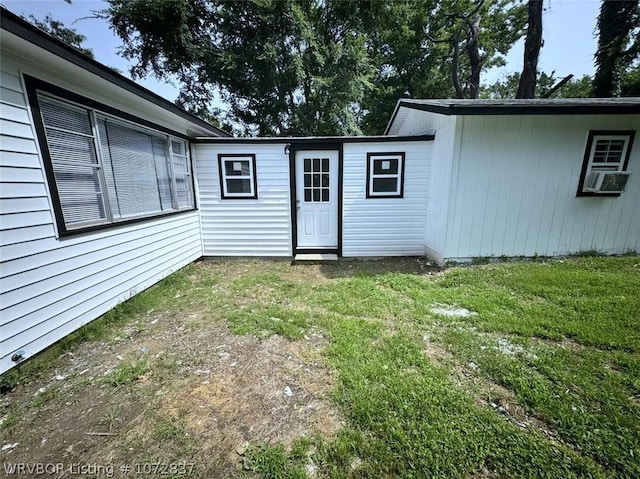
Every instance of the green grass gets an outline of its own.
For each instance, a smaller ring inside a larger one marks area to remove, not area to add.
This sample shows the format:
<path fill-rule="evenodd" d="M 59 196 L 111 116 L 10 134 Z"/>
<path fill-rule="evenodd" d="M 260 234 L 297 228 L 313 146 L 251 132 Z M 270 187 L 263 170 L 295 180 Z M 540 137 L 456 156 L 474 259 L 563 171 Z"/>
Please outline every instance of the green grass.
<path fill-rule="evenodd" d="M 304 477 L 305 467 L 311 462 L 325 477 L 431 477 L 454 478 L 489 473 L 504 477 L 640 477 L 640 357 L 640 270 L 638 257 L 604 258 L 589 256 L 564 260 L 481 265 L 451 269 L 436 279 L 398 272 L 369 274 L 365 271 L 302 290 L 276 276 L 269 277 L 270 298 L 291 292 L 288 308 L 278 308 L 276 325 L 254 319 L 273 316 L 273 307 L 253 303 L 250 310 L 229 316 L 232 325 L 244 324 L 243 332 L 275 331 L 278 323 L 304 320 L 298 312 L 309 306 L 325 313 L 308 316 L 303 325 L 323 327 L 331 340 L 325 354 L 339 381 L 333 397 L 348 420 L 347 432 L 332 440 L 317 440 L 304 454 L 278 446 L 256 446 L 247 457 L 247 468 L 265 478 Z M 488 402 L 457 381 L 452 367 L 460 367 L 475 362 L 474 380 L 506 387 L 525 412 L 554 433 L 555 441 L 531 425 L 525 430 L 495 411 Z M 424 354 L 423 337 L 425 333 L 452 354 L 451 363 L 436 361 Z M 436 303 L 464 307 L 478 314 L 463 318 L 444 317 L 429 311 Z M 265 281 L 264 270 L 255 277 Z M 247 276 L 241 282 L 251 284 Z"/>
<path fill-rule="evenodd" d="M 479 261 L 475 265 L 452 268 L 433 276 L 417 264 L 386 262 L 345 262 L 321 268 L 322 281 L 304 277 L 304 267 L 263 262 L 193 265 L 120 306 L 68 344 L 83 338 L 110 338 L 111 325 L 133 324 L 149 311 L 165 308 L 184 314 L 199 310 L 198 319 L 190 320 L 189 328 L 214 320 L 226 322 L 233 334 L 278 335 L 300 342 L 311 331 L 320 330 L 328 340 L 323 358 L 336 378 L 332 396 L 346 423 L 333 438 L 303 437 L 289 447 L 279 444 L 252 444 L 243 457 L 244 469 L 252 477 L 277 478 L 329 477 L 334 478 L 414 477 L 419 478 L 504 477 L 515 478 L 640 477 L 640 257 L 632 255 L 614 258 L 585 255 L 564 260 L 502 263 Z M 180 379 L 177 358 L 143 358 L 119 364 L 104 380 L 120 392 L 146 375 L 162 383 Z M 198 444 L 175 419 L 158 417 L 152 427 L 156 443 L 166 442 L 168 450 L 150 443 L 150 454 L 185 459 Z M 530 419 L 526 427 L 490 404 L 503 391 Z M 430 311 L 436 305 L 463 306 L 474 313 L 467 317 L 447 317 Z M 183 351 L 184 360 L 197 365 L 197 358 Z M 15 420 L 12 412 L 4 422 Z"/>
<path fill-rule="evenodd" d="M 134 362 L 123 362 L 117 365 L 106 377 L 107 383 L 114 387 L 127 385 L 140 379 L 149 369 L 148 361 L 144 357 Z"/>

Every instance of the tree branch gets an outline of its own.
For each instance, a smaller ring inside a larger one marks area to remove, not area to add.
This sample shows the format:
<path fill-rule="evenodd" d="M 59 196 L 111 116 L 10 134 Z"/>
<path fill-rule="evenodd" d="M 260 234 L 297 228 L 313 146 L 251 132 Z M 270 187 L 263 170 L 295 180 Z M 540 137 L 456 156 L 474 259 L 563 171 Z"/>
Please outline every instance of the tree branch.
<path fill-rule="evenodd" d="M 573 78 L 574 74 L 569 74 L 557 83 L 548 91 L 541 97 L 543 98 L 549 98 L 557 91 Z"/>

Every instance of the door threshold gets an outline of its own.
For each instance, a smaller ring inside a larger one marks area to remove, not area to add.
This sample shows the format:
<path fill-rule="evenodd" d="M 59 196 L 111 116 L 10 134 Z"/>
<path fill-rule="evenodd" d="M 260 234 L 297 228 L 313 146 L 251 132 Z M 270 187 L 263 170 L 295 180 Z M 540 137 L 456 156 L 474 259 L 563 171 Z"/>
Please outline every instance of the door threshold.
<path fill-rule="evenodd" d="M 294 256 L 294 263 L 311 263 L 338 262 L 338 255 L 331 253 L 299 253 Z"/>

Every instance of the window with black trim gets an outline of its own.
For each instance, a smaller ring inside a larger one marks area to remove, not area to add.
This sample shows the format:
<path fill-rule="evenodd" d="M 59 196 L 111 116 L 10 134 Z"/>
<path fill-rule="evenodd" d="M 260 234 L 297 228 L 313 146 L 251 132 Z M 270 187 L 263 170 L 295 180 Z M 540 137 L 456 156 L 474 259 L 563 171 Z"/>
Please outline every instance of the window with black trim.
<path fill-rule="evenodd" d="M 194 208 L 191 174 L 186 141 L 117 117 L 90 106 L 55 95 L 46 90 L 34 89 L 29 93 L 43 154 L 48 171 L 48 179 L 55 206 L 59 233 L 64 235 Z"/>
<path fill-rule="evenodd" d="M 635 133 L 634 131 L 590 131 L 587 142 L 578 189 L 578 196 L 619 196 L 624 190 L 630 174 L 627 170 L 630 153 Z"/>
<path fill-rule="evenodd" d="M 256 154 L 219 154 L 218 158 L 221 189 L 221 199 L 257 199 L 256 164 Z"/>
<path fill-rule="evenodd" d="M 403 198 L 405 152 L 396 152 L 394 153 L 367 153 L 367 181 L 366 198 Z"/>

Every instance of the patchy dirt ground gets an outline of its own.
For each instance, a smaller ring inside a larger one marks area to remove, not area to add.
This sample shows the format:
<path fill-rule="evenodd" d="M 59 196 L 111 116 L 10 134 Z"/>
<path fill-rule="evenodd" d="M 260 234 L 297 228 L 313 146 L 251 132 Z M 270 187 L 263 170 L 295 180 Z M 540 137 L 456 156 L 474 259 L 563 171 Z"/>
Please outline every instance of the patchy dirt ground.
<path fill-rule="evenodd" d="M 10 410 L 28 402 L 16 423 L 6 429 L 2 444 L 11 446 L 0 453 L 4 463 L 64 463 L 65 469 L 58 477 L 73 477 L 72 464 L 114 465 L 117 478 L 120 465 L 183 462 L 194 467 L 189 477 L 229 477 L 238 474 L 242 464 L 242 456 L 249 443 L 291 443 L 302 436 L 316 434 L 332 437 L 341 425 L 340 417 L 327 398 L 334 382 L 330 372 L 322 363 L 321 352 L 327 341 L 320 331 L 312 329 L 302 340 L 292 341 L 279 337 L 234 336 L 221 322 L 203 318 L 200 312 L 185 311 L 184 314 L 148 313 L 140 323 L 122 328 L 113 341 L 81 343 L 56 362 L 56 369 L 43 378 L 17 387 L 2 398 L 4 409 Z M 124 365 L 140 366 L 142 373 L 138 379 L 126 385 L 113 385 L 114 378 Z M 240 263 L 231 268 L 244 268 Z"/>
<path fill-rule="evenodd" d="M 466 271 L 452 272 L 450 279 L 424 260 L 405 258 L 379 261 L 344 261 L 334 265 L 292 265 L 282 262 L 234 261 L 200 262 L 183 269 L 94 322 L 12 374 L 0 377 L 0 387 L 10 388 L 0 399 L 1 458 L 6 475 L 18 477 L 193 477 L 197 478 L 304 477 L 429 477 L 439 474 L 449 477 L 492 477 L 535 476 L 539 463 L 549 467 L 549 477 L 571 477 L 559 471 L 582 471 L 576 477 L 605 477 L 610 468 L 588 451 L 604 445 L 616 472 L 636 471 L 633 435 L 621 426 L 637 404 L 632 387 L 634 376 L 626 370 L 636 359 L 622 350 L 610 354 L 573 340 L 575 324 L 556 340 L 557 325 L 547 334 L 524 340 L 488 313 L 503 314 L 512 304 L 511 296 L 495 294 L 484 278 Z M 582 427 L 585 416 L 594 424 L 604 424 L 607 437 L 620 437 L 620 447 L 575 433 L 563 425 Z M 591 400 L 594 383 L 623 406 L 601 413 L 599 395 Z M 553 406 L 534 407 L 522 399 L 535 386 Z M 528 319 L 546 332 L 548 310 L 525 311 Z M 521 383 L 503 381 L 504 376 L 525 371 Z M 561 305 L 566 301 L 558 286 L 549 293 Z M 436 277 L 431 286 L 407 276 Z M 530 287 L 514 292 L 528 301 Z M 530 374 L 540 374 L 530 388 L 525 379 Z M 570 411 L 562 401 L 565 395 L 572 401 Z M 551 366 L 550 382 L 542 372 Z M 482 329 L 479 319 L 493 327 Z M 569 378 L 558 386 L 557 378 Z"/>

